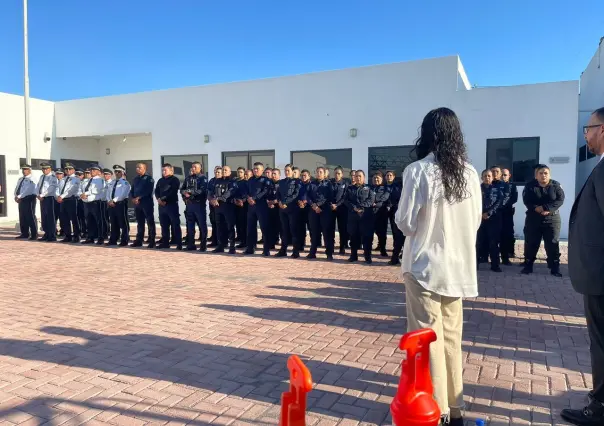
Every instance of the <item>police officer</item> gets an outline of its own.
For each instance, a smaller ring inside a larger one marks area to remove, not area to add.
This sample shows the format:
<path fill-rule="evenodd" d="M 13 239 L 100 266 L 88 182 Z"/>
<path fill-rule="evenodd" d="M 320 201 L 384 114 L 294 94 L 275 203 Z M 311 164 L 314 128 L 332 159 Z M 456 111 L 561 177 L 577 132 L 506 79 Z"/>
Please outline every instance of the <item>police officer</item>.
<path fill-rule="evenodd" d="M 180 217 L 178 201 L 178 196 L 180 185 L 180 181 L 174 174 L 174 169 L 171 164 L 166 163 L 162 165 L 162 177 L 157 182 L 154 194 L 159 205 L 159 217 L 162 235 L 158 246 L 157 244 L 158 249 L 170 248 L 171 241 L 176 245 L 178 250 L 182 250 L 182 231 L 180 225 Z"/>
<path fill-rule="evenodd" d="M 345 195 L 349 184 L 344 177 L 342 166 L 335 167 L 335 176 L 332 182 L 333 188 L 333 198 L 331 206 L 333 213 L 332 217 L 334 222 L 333 226 L 335 230 L 336 221 L 339 235 L 339 254 L 344 255 L 348 246 L 348 241 L 347 224 L 348 212 L 346 206 L 344 205 Z"/>
<path fill-rule="evenodd" d="M 110 226 L 108 206 L 108 200 L 110 195 L 108 192 L 109 187 L 112 185 L 113 179 L 113 170 L 104 167 L 103 172 L 103 177 L 104 181 L 103 189 L 100 196 L 101 218 L 103 222 L 99 240 L 97 242 L 98 245 L 104 245 L 104 240 L 109 238 L 110 232 Z"/>
<path fill-rule="evenodd" d="M 24 239 L 37 240 L 37 221 L 35 216 L 36 200 L 36 183 L 32 180 L 31 169 L 30 165 L 26 164 L 21 166 L 22 176 L 18 181 L 15 189 L 14 198 L 18 205 L 19 215 L 20 235 L 15 239 Z"/>
<path fill-rule="evenodd" d="M 349 188 L 345 202 L 349 210 L 348 223 L 348 230 L 351 242 L 351 255 L 348 262 L 354 262 L 358 260 L 358 251 L 362 244 L 364 252 L 365 263 L 372 264 L 372 239 L 374 231 L 374 213 L 373 209 L 375 201 L 375 193 L 369 186 L 365 184 L 365 173 L 361 170 L 357 170 L 354 175 L 354 183 Z"/>
<path fill-rule="evenodd" d="M 481 257 L 480 253 L 488 252 L 491 262 L 491 270 L 495 272 L 502 272 L 499 266 L 499 241 L 501 234 L 501 207 L 504 197 L 502 190 L 500 185 L 494 183 L 492 170 L 487 169 L 482 172 L 482 182 L 481 186 L 483 211 L 481 224 L 478 231 L 477 238 L 477 256 Z M 480 259 L 477 258 L 477 265 Z"/>
<path fill-rule="evenodd" d="M 375 234 L 378 239 L 378 244 L 375 250 L 380 252 L 381 257 L 388 257 L 386 249 L 387 237 L 388 215 L 388 210 L 390 195 L 390 187 L 385 185 L 384 184 L 383 174 L 378 171 L 373 176 L 373 182 L 372 189 L 375 193 L 374 214 L 374 226 Z"/>
<path fill-rule="evenodd" d="M 210 243 L 206 246 L 210 247 L 214 247 L 218 245 L 218 230 L 216 224 L 215 207 L 210 202 L 209 209 L 209 215 L 212 232 L 210 239 Z M 207 187 L 207 194 L 215 194 L 215 186 L 217 178 L 217 170 L 222 168 L 221 166 L 216 166 L 214 169 L 214 176 L 209 179 Z M 222 172 L 220 176 L 222 177 Z"/>
<path fill-rule="evenodd" d="M 55 195 L 58 185 L 58 180 L 52 173 L 50 164 L 46 163 L 42 163 L 40 164 L 43 174 L 36 187 L 36 192 L 37 198 L 40 202 L 41 220 L 42 229 L 45 234 L 38 240 L 51 242 L 56 241 Z"/>
<path fill-rule="evenodd" d="M 310 184 L 307 196 L 310 207 L 309 219 L 312 232 L 311 235 L 311 247 L 307 258 L 312 259 L 316 259 L 316 252 L 321 240 L 322 234 L 325 245 L 325 251 L 328 261 L 333 260 L 333 256 L 335 240 L 335 223 L 334 219 L 335 211 L 332 207 L 332 202 L 334 199 L 334 183 L 326 178 L 326 172 L 324 167 L 318 167 L 316 170 L 316 180 Z"/>
<path fill-rule="evenodd" d="M 74 174 L 75 170 L 73 164 L 69 163 L 65 163 L 64 170 L 66 175 L 60 185 L 57 200 L 61 205 L 61 215 L 63 216 L 66 227 L 64 230 L 65 234 L 65 238 L 61 242 L 67 243 L 70 242 L 80 242 L 80 231 L 77 213 L 77 207 L 79 199 L 80 181 Z"/>
<path fill-rule="evenodd" d="M 82 238 L 87 238 L 87 230 L 86 215 L 84 211 L 84 204 L 79 198 L 77 205 L 77 213 L 78 221 L 80 228 L 80 233 Z M 84 175 L 84 171 L 80 169 L 75 169 L 75 175 L 80 181 L 79 195 L 81 194 L 87 182 Z"/>
<path fill-rule="evenodd" d="M 64 232 L 63 230 L 65 227 L 64 221 L 60 213 L 60 209 L 61 205 L 59 204 L 57 200 L 59 188 L 62 184 L 62 180 L 64 179 L 64 173 L 61 168 L 57 168 L 54 173 L 54 174 L 57 179 L 57 186 L 56 191 L 54 195 L 54 199 L 55 229 L 56 227 L 56 221 L 59 220 L 59 228 L 56 233 L 57 236 L 64 236 Z"/>
<path fill-rule="evenodd" d="M 395 218 L 402 191 L 402 185 L 398 182 L 396 182 L 394 171 L 386 171 L 386 184 L 389 188 L 390 192 L 388 217 L 393 237 L 393 250 L 391 258 L 388 264 L 393 265 L 400 265 L 399 257 L 403 248 L 405 240 L 405 236 L 399 229 L 396 224 Z"/>
<path fill-rule="evenodd" d="M 300 192 L 301 182 L 293 177 L 293 168 L 291 164 L 287 164 L 284 169 L 285 178 L 276 183 L 276 200 L 275 209 L 277 209 L 281 226 L 281 232 L 282 242 L 280 250 L 276 253 L 275 257 L 283 257 L 287 256 L 287 250 L 290 244 L 293 246 L 292 258 L 299 258 L 299 253 L 298 249 L 300 245 L 298 240 L 299 232 L 300 209 L 298 203 Z"/>
<path fill-rule="evenodd" d="M 258 162 L 254 164 L 253 170 L 254 176 L 248 182 L 247 200 L 248 204 L 247 237 L 247 248 L 244 254 L 253 254 L 255 250 L 258 239 L 257 228 L 257 224 L 259 221 L 262 234 L 267 236 L 269 232 L 268 223 L 268 205 L 266 201 L 266 197 L 270 188 L 270 182 L 264 175 L 264 167 L 262 163 Z M 263 256 L 270 256 L 269 243 L 269 238 L 263 238 Z"/>
<path fill-rule="evenodd" d="M 101 176 L 101 169 L 97 166 L 93 166 L 90 170 L 91 177 L 86 181 L 86 185 L 82 188 L 82 192 L 80 196 L 85 211 L 88 233 L 86 238 L 81 244 L 92 244 L 104 238 L 104 219 L 101 207 L 101 198 L 104 192 L 104 182 Z"/>
<path fill-rule="evenodd" d="M 500 246 L 501 255 L 503 264 L 507 265 L 511 264 L 509 259 L 515 257 L 514 217 L 515 211 L 514 205 L 518 200 L 518 193 L 517 186 L 511 180 L 511 174 L 509 169 L 502 169 L 502 181 L 508 184 L 510 188 L 510 197 L 507 204 L 503 207 L 502 224 L 502 230 Z"/>
<path fill-rule="evenodd" d="M 237 190 L 235 195 L 236 217 L 236 239 L 239 243 L 235 248 L 243 248 L 247 247 L 247 215 L 248 205 L 246 200 L 247 198 L 247 187 L 248 187 L 246 175 L 246 170 L 242 167 L 237 168 Z"/>
<path fill-rule="evenodd" d="M 533 272 L 533 265 L 542 240 L 543 239 L 547 256 L 547 263 L 552 275 L 561 278 L 560 266 L 559 236 L 561 223 L 559 208 L 564 204 L 565 194 L 559 183 L 551 179 L 549 167 L 545 165 L 537 170 L 537 177 L 536 182 L 526 186 L 523 191 L 523 202 L 527 208 L 525 224 L 526 260 L 522 273 L 529 274 Z"/>
<path fill-rule="evenodd" d="M 308 230 L 312 240 L 312 230 L 310 229 L 309 216 L 311 210 L 308 201 L 307 193 L 309 192 L 311 182 L 310 173 L 307 169 L 303 169 L 300 174 L 301 186 L 299 200 L 300 213 L 299 228 L 299 251 L 301 252 L 305 251 L 307 231 Z"/>
<path fill-rule="evenodd" d="M 491 167 L 491 170 L 493 178 L 493 182 L 492 184 L 499 188 L 502 195 L 501 203 L 499 207 L 500 219 L 501 223 L 500 230 L 501 233 L 503 230 L 503 218 L 505 211 L 509 208 L 512 194 L 511 193 L 511 185 L 502 179 L 502 168 L 498 165 Z M 502 258 L 504 264 L 509 265 L 509 258 L 506 254 L 506 256 Z M 501 235 L 498 239 L 499 246 L 501 242 Z M 483 253 L 486 257 L 487 252 Z"/>
<path fill-rule="evenodd" d="M 120 241 L 118 246 L 127 246 L 129 243 L 129 237 L 127 221 L 128 221 L 126 210 L 123 205 L 127 203 L 131 188 L 124 176 L 125 169 L 118 165 L 114 165 L 114 169 L 115 178 L 108 187 L 106 191 L 107 197 L 107 205 L 111 227 L 110 236 L 107 246 L 118 245 L 118 238 Z"/>
<path fill-rule="evenodd" d="M 272 168 L 270 174 L 269 181 L 270 179 L 270 188 L 267 197 L 268 210 L 269 218 L 268 223 L 270 235 L 270 242 L 269 247 L 271 250 L 275 249 L 278 242 L 282 234 L 281 229 L 280 216 L 277 195 L 278 186 L 280 179 L 280 170 L 276 168 Z"/>
<path fill-rule="evenodd" d="M 207 249 L 207 213 L 206 206 L 208 195 L 208 182 L 207 178 L 203 173 L 203 167 L 201 163 L 196 161 L 191 165 L 191 173 L 184 181 L 181 187 L 181 194 L 186 207 L 185 214 L 187 229 L 187 234 L 186 249 L 191 251 L 196 250 L 195 239 L 195 224 L 198 225 L 200 232 L 200 245 L 199 250 L 204 253 Z"/>
<path fill-rule="evenodd" d="M 235 196 L 237 192 L 236 184 L 235 180 L 231 178 L 231 170 L 229 166 L 223 166 L 223 168 L 219 169 L 222 173 L 222 177 L 216 180 L 215 192 L 210 202 L 215 208 L 218 233 L 218 246 L 212 251 L 215 253 L 223 253 L 228 245 L 229 250 L 229 254 L 235 254 L 235 224 L 236 220 L 235 211 Z"/>
<path fill-rule="evenodd" d="M 135 166 L 137 175 L 133 180 L 130 196 L 134 205 L 134 211 L 137 224 L 137 232 L 135 240 L 131 246 L 134 247 L 140 247 L 143 245 L 145 232 L 145 224 L 147 225 L 148 233 L 148 248 L 154 248 L 156 243 L 156 227 L 154 213 L 154 209 L 153 194 L 155 181 L 151 175 L 147 173 L 147 165 L 144 163 L 139 163 Z"/>

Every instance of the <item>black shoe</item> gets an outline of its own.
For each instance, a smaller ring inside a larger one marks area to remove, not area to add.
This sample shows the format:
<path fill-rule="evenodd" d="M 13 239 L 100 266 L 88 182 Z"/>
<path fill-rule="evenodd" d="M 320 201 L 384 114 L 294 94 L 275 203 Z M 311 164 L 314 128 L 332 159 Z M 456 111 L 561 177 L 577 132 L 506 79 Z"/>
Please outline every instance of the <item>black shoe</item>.
<path fill-rule="evenodd" d="M 218 243 L 210 242 L 211 243 L 206 246 L 209 248 L 217 247 L 218 245 Z"/>
<path fill-rule="evenodd" d="M 287 256 L 287 252 L 284 250 L 279 250 L 278 252 L 274 254 L 274 257 L 285 257 Z"/>
<path fill-rule="evenodd" d="M 72 241 L 72 239 L 70 238 L 65 238 L 59 242 L 64 243 L 71 243 Z"/>
<path fill-rule="evenodd" d="M 333 255 L 329 254 L 328 254 L 326 258 L 327 261 L 333 261 Z"/>
<path fill-rule="evenodd" d="M 156 247 L 156 243 L 153 241 L 152 241 L 148 243 L 147 248 L 150 248 L 151 249 Z"/>
<path fill-rule="evenodd" d="M 528 275 L 533 273 L 533 268 L 530 266 L 525 265 L 523 269 L 521 270 L 521 274 Z"/>
<path fill-rule="evenodd" d="M 104 239 L 99 239 L 96 244 L 99 245 L 103 245 L 104 243 Z"/>
<path fill-rule="evenodd" d="M 508 260 L 504 260 L 503 259 L 502 264 L 506 266 L 510 266 L 513 264 Z"/>
<path fill-rule="evenodd" d="M 228 253 L 231 254 L 236 254 L 236 248 L 234 247 L 230 247 Z"/>
<path fill-rule="evenodd" d="M 224 253 L 224 247 L 218 246 L 213 250 L 212 249 L 212 253 Z"/>
<path fill-rule="evenodd" d="M 45 234 L 45 236 L 38 238 L 38 241 L 47 241 L 48 239 L 48 238 Z"/>
<path fill-rule="evenodd" d="M 161 243 L 156 246 L 157 249 L 169 249 L 170 247 L 170 245 L 165 243 Z"/>
<path fill-rule="evenodd" d="M 492 266 L 491 269 L 492 272 L 501 273 L 502 271 L 500 267 L 498 266 Z"/>
<path fill-rule="evenodd" d="M 255 253 L 254 250 L 252 250 L 246 249 L 243 254 L 246 255 L 253 255 Z"/>
<path fill-rule="evenodd" d="M 89 244 L 94 244 L 94 240 L 90 239 L 87 239 L 83 241 L 80 243 L 84 245 Z"/>
<path fill-rule="evenodd" d="M 25 235 L 20 235 L 16 237 L 14 238 L 16 239 L 28 239 L 29 237 Z"/>
<path fill-rule="evenodd" d="M 568 422 L 578 426 L 600 426 L 604 425 L 604 405 L 598 401 L 592 400 L 589 405 L 582 409 L 565 409 L 561 411 L 561 417 Z"/>
<path fill-rule="evenodd" d="M 183 250 L 183 248 L 182 244 L 177 244 L 176 249 L 176 250 L 181 251 Z"/>
<path fill-rule="evenodd" d="M 339 254 L 341 255 L 345 255 L 346 253 L 345 248 L 340 248 L 339 250 Z"/>
<path fill-rule="evenodd" d="M 132 247 L 142 247 L 143 243 L 140 241 L 135 241 L 129 246 Z"/>
<path fill-rule="evenodd" d="M 117 242 L 115 241 L 116 242 L 112 241 L 107 242 L 105 245 L 108 246 L 117 246 Z"/>
<path fill-rule="evenodd" d="M 74 243 L 79 243 L 81 241 L 80 238 L 81 237 L 74 237 L 72 241 Z"/>
<path fill-rule="evenodd" d="M 187 251 L 195 251 L 197 250 L 196 246 L 186 246 L 184 250 Z"/>
<path fill-rule="evenodd" d="M 316 259 L 316 254 L 312 252 L 311 252 L 305 256 L 307 257 L 305 258 L 310 259 Z"/>
<path fill-rule="evenodd" d="M 118 246 L 123 247 L 127 246 L 129 245 L 129 241 L 121 241 L 118 245 Z"/>
<path fill-rule="evenodd" d="M 372 264 L 372 259 L 370 258 L 366 258 L 364 262 L 364 263 L 368 264 Z"/>
<path fill-rule="evenodd" d="M 562 276 L 562 274 L 558 271 L 560 270 L 552 269 L 551 271 L 551 275 L 555 277 L 561 278 Z"/>
<path fill-rule="evenodd" d="M 386 250 L 385 249 L 380 251 L 380 256 L 383 257 L 389 257 L 389 256 Z"/>
<path fill-rule="evenodd" d="M 354 262 L 358 261 L 358 257 L 356 256 L 350 256 L 348 260 L 348 262 Z"/>
<path fill-rule="evenodd" d="M 263 251 L 262 255 L 266 257 L 270 256 L 270 251 Z"/>
<path fill-rule="evenodd" d="M 245 243 L 241 243 L 237 245 L 236 248 L 240 249 L 245 248 L 247 248 L 247 244 Z"/>
<path fill-rule="evenodd" d="M 34 241 L 38 239 L 37 235 L 33 235 L 28 238 L 28 240 L 30 240 Z"/>
<path fill-rule="evenodd" d="M 399 260 L 398 259 L 397 257 L 396 259 L 392 259 L 388 261 L 389 266 L 390 265 L 394 265 L 393 266 L 399 265 L 401 264 Z"/>
<path fill-rule="evenodd" d="M 205 244 L 201 244 L 199 250 L 201 252 L 206 252 L 207 250 L 207 246 Z"/>
<path fill-rule="evenodd" d="M 298 251 L 293 251 L 293 254 L 292 252 L 291 258 L 292 258 L 296 259 L 300 257 L 300 255 Z"/>

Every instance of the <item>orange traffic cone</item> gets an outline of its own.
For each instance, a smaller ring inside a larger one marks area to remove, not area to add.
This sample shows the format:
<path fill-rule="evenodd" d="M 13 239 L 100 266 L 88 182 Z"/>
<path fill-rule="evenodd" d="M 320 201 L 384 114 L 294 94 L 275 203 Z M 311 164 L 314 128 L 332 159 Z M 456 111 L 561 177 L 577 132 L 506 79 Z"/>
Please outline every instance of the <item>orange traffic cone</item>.
<path fill-rule="evenodd" d="M 433 396 L 433 387 L 430 372 L 429 352 L 430 344 L 437 339 L 435 332 L 430 329 L 421 329 L 404 335 L 401 340 L 399 348 L 406 351 L 406 357 L 402 363 L 402 371 L 397 393 L 391 405 L 391 410 L 393 422 L 396 426 L 437 426 L 440 421 L 440 410 Z"/>

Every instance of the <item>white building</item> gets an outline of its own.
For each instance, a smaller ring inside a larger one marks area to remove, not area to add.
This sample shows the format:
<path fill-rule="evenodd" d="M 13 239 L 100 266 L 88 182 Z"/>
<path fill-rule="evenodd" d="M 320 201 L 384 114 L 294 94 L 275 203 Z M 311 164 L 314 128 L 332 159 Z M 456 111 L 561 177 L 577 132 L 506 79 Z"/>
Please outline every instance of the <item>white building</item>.
<path fill-rule="evenodd" d="M 510 168 L 521 193 L 523 184 L 533 177 L 533 164 L 551 163 L 552 176 L 563 185 L 568 200 L 560 212 L 567 218 L 574 198 L 577 167 L 578 81 L 472 89 L 458 56 L 440 58 L 252 81 L 60 102 L 31 101 L 31 135 L 33 166 L 41 160 L 52 160 L 58 165 L 69 159 L 81 168 L 93 162 L 103 165 L 124 164 L 133 177 L 132 165 L 141 160 L 151 163 L 154 177 L 159 179 L 161 162 L 169 162 L 187 172 L 187 161 L 202 160 L 206 170 L 220 163 L 248 167 L 257 160 L 279 168 L 290 162 L 310 170 L 321 164 L 368 171 L 394 169 L 399 173 L 410 160 L 409 155 L 423 117 L 431 108 L 449 106 L 459 115 L 468 144 L 470 159 L 478 170 L 496 164 Z M 0 221 L 13 221 L 18 218 L 17 205 L 11 201 L 20 166 L 25 158 L 23 97 L 0 94 L 0 181 L 5 204 L 0 204 Z M 515 222 L 517 234 L 522 235 L 524 208 L 521 201 L 517 205 Z M 567 236 L 567 222 L 563 219 L 562 238 Z M 44 142 L 45 133 L 50 135 L 50 141 Z"/>

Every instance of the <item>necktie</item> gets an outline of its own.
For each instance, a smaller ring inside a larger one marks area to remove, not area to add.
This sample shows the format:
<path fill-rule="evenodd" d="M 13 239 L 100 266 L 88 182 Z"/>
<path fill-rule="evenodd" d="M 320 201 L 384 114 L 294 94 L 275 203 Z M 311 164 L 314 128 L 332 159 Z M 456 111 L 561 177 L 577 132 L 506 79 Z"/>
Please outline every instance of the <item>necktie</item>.
<path fill-rule="evenodd" d="M 17 188 L 16 192 L 16 196 L 18 196 L 25 180 L 25 177 L 22 177 L 20 182 Z"/>
<path fill-rule="evenodd" d="M 64 193 L 67 185 L 70 179 L 69 175 L 65 180 L 65 182 L 63 188 L 61 192 L 62 195 L 66 195 Z"/>
<path fill-rule="evenodd" d="M 115 198 L 115 194 L 117 186 L 117 183 L 120 182 L 116 180 L 114 183 L 112 190 L 111 197 L 111 199 Z"/>
<path fill-rule="evenodd" d="M 40 195 L 42 191 L 44 183 L 46 176 L 47 175 L 43 175 L 40 185 L 38 192 L 38 195 Z"/>
<path fill-rule="evenodd" d="M 85 188 L 85 192 L 87 192 L 88 191 L 90 187 L 92 182 L 92 178 L 90 178 Z"/>

